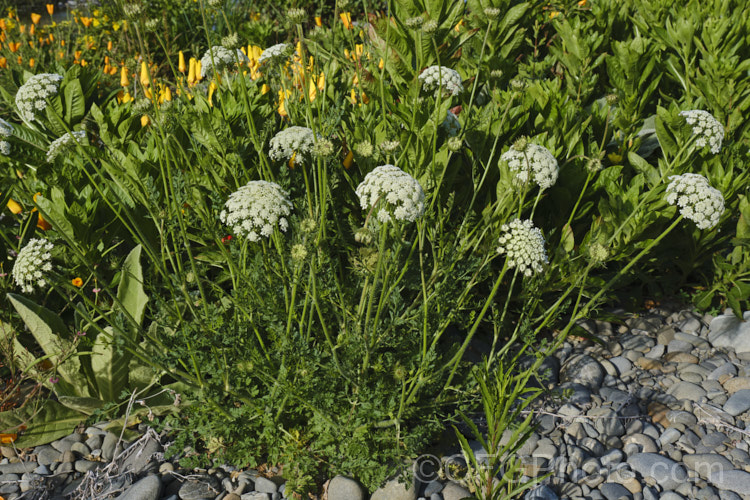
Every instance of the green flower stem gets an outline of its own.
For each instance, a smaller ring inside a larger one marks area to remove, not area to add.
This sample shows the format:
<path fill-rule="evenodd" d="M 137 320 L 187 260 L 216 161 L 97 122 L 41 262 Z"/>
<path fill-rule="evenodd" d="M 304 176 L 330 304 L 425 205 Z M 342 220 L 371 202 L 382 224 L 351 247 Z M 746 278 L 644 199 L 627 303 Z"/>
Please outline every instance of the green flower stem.
<path fill-rule="evenodd" d="M 484 305 L 478 316 L 475 320 L 471 328 L 459 350 L 447 364 L 441 369 L 444 370 L 450 366 L 451 370 L 448 378 L 444 386 L 444 391 L 450 386 L 456 370 L 462 358 L 465 351 L 485 316 L 493 300 L 506 273 L 508 268 L 506 260 L 500 273 L 489 295 L 485 301 Z"/>

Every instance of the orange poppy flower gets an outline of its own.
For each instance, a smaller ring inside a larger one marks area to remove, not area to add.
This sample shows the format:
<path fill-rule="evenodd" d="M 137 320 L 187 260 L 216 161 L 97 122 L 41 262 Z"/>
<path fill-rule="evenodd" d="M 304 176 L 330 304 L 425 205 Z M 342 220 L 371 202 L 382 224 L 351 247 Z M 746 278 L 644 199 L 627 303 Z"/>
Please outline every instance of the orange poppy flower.
<path fill-rule="evenodd" d="M 54 4 L 46 4 L 46 8 L 49 15 L 52 16 L 54 13 Z"/>
<path fill-rule="evenodd" d="M 81 287 L 83 284 L 83 280 L 79 277 L 77 277 L 71 280 L 72 285 L 76 287 Z"/>
<path fill-rule="evenodd" d="M 20 42 L 9 42 L 8 45 L 9 45 L 9 49 L 14 53 L 18 51 L 20 47 Z"/>

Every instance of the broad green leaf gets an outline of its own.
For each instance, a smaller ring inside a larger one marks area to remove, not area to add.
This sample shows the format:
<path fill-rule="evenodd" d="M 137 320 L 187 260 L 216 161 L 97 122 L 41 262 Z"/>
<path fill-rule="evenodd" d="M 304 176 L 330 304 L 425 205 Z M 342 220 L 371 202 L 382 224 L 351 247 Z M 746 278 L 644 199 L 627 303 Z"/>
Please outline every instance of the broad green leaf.
<path fill-rule="evenodd" d="M 36 203 L 45 218 L 51 222 L 55 228 L 65 235 L 66 238 L 72 241 L 76 241 L 74 230 L 72 225 L 65 215 L 64 208 L 59 206 L 41 195 L 36 197 Z"/>
<path fill-rule="evenodd" d="M 8 294 L 8 298 L 38 343 L 49 359 L 56 367 L 61 378 L 75 390 L 76 395 L 83 396 L 89 396 L 88 385 L 85 377 L 81 371 L 81 364 L 75 351 L 75 347 L 70 338 L 70 334 L 61 319 L 51 311 L 21 296 L 14 294 Z"/>
<path fill-rule="evenodd" d="M 85 418 L 84 414 L 66 407 L 52 400 L 47 400 L 39 406 L 31 404 L 18 409 L 0 413 L 0 432 L 21 434 L 14 444 L 17 448 L 27 448 L 49 443 L 70 434 Z M 21 433 L 19 429 L 25 425 L 25 430 Z"/>
<path fill-rule="evenodd" d="M 104 401 L 96 398 L 87 397 L 65 396 L 59 396 L 58 399 L 61 404 L 77 412 L 87 415 L 92 415 L 97 410 L 103 406 Z"/>
<path fill-rule="evenodd" d="M 65 112 L 64 119 L 70 128 L 84 117 L 86 110 L 83 92 L 80 81 L 76 79 L 67 82 L 63 89 L 63 94 L 65 106 Z"/>
<path fill-rule="evenodd" d="M 140 260 L 142 246 L 138 245 L 129 253 L 124 262 L 122 270 L 122 276 L 118 288 L 117 295 L 118 299 L 127 312 L 133 317 L 137 325 L 141 325 L 145 312 L 146 305 L 149 299 L 144 290 L 143 283 L 143 275 Z"/>
<path fill-rule="evenodd" d="M 570 225 L 566 223 L 562 230 L 561 243 L 565 251 L 568 253 L 572 252 L 575 246 L 574 234 Z"/>
<path fill-rule="evenodd" d="M 127 351 L 115 349 L 112 335 L 112 327 L 106 327 L 104 333 L 99 333 L 96 338 L 91 353 L 91 366 L 94 373 L 97 389 L 102 400 L 109 402 L 114 402 L 118 400 L 120 392 L 128 386 L 129 378 L 129 364 L 131 356 Z"/>

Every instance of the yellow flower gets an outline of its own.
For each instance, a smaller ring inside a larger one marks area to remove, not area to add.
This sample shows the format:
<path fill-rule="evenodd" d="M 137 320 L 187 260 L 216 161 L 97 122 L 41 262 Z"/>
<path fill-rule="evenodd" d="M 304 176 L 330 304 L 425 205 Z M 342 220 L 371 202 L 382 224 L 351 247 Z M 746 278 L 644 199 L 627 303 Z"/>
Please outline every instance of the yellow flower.
<path fill-rule="evenodd" d="M 128 69 L 127 68 L 123 66 L 121 70 L 121 74 L 120 85 L 123 87 L 128 87 L 130 84 L 129 80 Z"/>
<path fill-rule="evenodd" d="M 322 27 L 322 18 L 319 16 L 315 16 L 315 22 L 316 26 L 321 27 Z"/>
<path fill-rule="evenodd" d="M 149 81 L 148 67 L 145 61 L 142 61 L 141 65 L 140 78 L 140 83 L 141 83 L 143 87 L 148 87 L 150 82 Z"/>
<path fill-rule="evenodd" d="M 384 67 L 384 60 L 381 58 L 378 64 L 378 67 L 381 71 Z"/>
<path fill-rule="evenodd" d="M 83 285 L 83 281 L 80 277 L 76 277 L 71 280 L 72 285 L 76 287 L 80 287 Z"/>
<path fill-rule="evenodd" d="M 613 152 L 607 155 L 607 156 L 610 161 L 614 164 L 619 164 L 622 160 L 622 155 L 615 153 L 617 152 Z"/>
<path fill-rule="evenodd" d="M 350 30 L 353 26 L 351 20 L 351 14 L 350 12 L 346 12 L 344 13 L 340 13 L 340 17 L 344 25 L 345 29 Z"/>
<path fill-rule="evenodd" d="M 213 81 L 212 81 L 209 86 L 209 91 L 208 96 L 209 106 L 213 108 L 212 98 L 214 93 L 218 88 L 217 84 Z"/>
<path fill-rule="evenodd" d="M 344 168 L 348 170 L 351 166 L 353 162 L 353 154 L 351 150 L 349 150 L 343 162 L 343 164 Z"/>
<path fill-rule="evenodd" d="M 187 68 L 186 67 L 184 55 L 182 51 L 179 51 L 178 56 L 178 69 L 181 73 L 185 73 L 185 72 Z"/>
<path fill-rule="evenodd" d="M 30 58 L 29 63 L 29 67 L 32 68 L 33 68 L 35 64 L 35 60 L 34 58 Z"/>
<path fill-rule="evenodd" d="M 197 62 L 195 58 L 191 57 L 189 61 L 189 69 L 187 81 L 190 86 L 194 85 L 196 82 L 196 66 Z"/>
<path fill-rule="evenodd" d="M 293 152 L 292 157 L 289 159 L 288 164 L 288 165 L 290 169 L 294 169 L 295 164 L 296 152 Z"/>
<path fill-rule="evenodd" d="M 261 95 L 263 95 L 269 92 L 270 89 L 268 85 L 267 84 L 263 84 L 261 88 Z"/>
<path fill-rule="evenodd" d="M 558 11 L 551 11 L 549 14 L 549 19 L 552 19 L 558 16 L 561 13 Z"/>
<path fill-rule="evenodd" d="M 202 65 L 201 61 L 196 60 L 196 66 L 195 64 L 196 72 L 195 78 L 197 82 L 199 82 L 203 79 L 202 72 Z"/>
<path fill-rule="evenodd" d="M 10 211 L 14 214 L 18 214 L 22 212 L 22 207 L 17 202 L 12 199 L 8 199 L 7 206 Z"/>
<path fill-rule="evenodd" d="M 46 9 L 49 15 L 52 16 L 54 13 L 54 4 L 46 4 Z"/>
<path fill-rule="evenodd" d="M 149 116 L 144 114 L 141 118 L 141 126 L 144 127 L 148 126 L 150 122 L 150 120 Z"/>

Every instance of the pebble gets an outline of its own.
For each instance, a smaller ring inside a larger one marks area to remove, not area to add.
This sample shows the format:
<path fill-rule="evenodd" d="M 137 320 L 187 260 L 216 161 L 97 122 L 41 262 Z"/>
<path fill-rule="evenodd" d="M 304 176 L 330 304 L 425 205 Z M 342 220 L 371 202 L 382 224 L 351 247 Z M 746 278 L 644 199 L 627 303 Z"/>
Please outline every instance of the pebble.
<path fill-rule="evenodd" d="M 399 483 L 397 479 L 391 479 L 382 487 L 373 492 L 370 500 L 416 500 L 417 497 L 414 485 Z"/>
<path fill-rule="evenodd" d="M 365 493 L 360 485 L 354 480 L 340 475 L 333 478 L 328 485 L 327 494 L 328 500 L 365 500 Z"/>
<path fill-rule="evenodd" d="M 728 471 L 720 471 L 712 473 L 709 478 L 709 481 L 721 490 L 727 490 L 733 492 L 739 492 L 746 495 L 750 493 L 750 473 L 738 470 L 730 470 Z"/>
<path fill-rule="evenodd" d="M 683 466 L 672 460 L 656 453 L 639 453 L 628 458 L 627 462 L 633 470 L 637 472 L 647 480 L 651 480 L 666 490 L 672 490 L 677 488 L 682 482 L 687 481 L 687 472 Z"/>
<path fill-rule="evenodd" d="M 734 314 L 723 314 L 714 318 L 709 327 L 708 340 L 713 347 L 724 347 L 733 349 L 737 353 L 750 352 L 750 321 L 750 311 L 746 311 L 743 316 L 744 321 L 740 321 Z"/>
<path fill-rule="evenodd" d="M 723 406 L 723 410 L 728 414 L 732 416 L 737 416 L 745 412 L 750 409 L 750 389 L 744 389 L 736 392 L 731 396 L 729 398 Z"/>
<path fill-rule="evenodd" d="M 161 494 L 162 484 L 158 476 L 150 475 L 138 481 L 130 487 L 122 494 L 115 500 L 158 500 Z"/>

